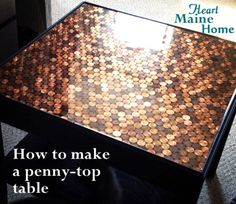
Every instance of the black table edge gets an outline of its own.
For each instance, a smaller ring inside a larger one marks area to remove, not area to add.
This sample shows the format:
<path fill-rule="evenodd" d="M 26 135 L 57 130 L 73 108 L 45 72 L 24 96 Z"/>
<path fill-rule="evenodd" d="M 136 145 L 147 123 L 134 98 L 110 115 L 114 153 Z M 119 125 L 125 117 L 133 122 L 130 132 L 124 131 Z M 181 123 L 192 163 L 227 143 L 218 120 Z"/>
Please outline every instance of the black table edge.
<path fill-rule="evenodd" d="M 0 119 L 1 121 L 14 126 L 23 130 L 31 132 L 42 136 L 46 136 L 44 131 L 34 131 L 38 128 L 43 126 L 42 124 L 48 125 L 50 120 L 59 122 L 59 124 L 66 124 L 69 126 L 73 126 L 73 129 L 79 128 L 85 132 L 89 135 L 93 135 L 91 138 L 92 140 L 95 134 L 96 140 L 106 141 L 108 145 L 115 142 L 116 146 L 121 146 L 126 151 L 131 148 L 135 155 L 141 155 L 145 162 L 143 163 L 147 163 L 146 159 L 147 160 L 152 161 L 158 161 L 159 165 L 152 169 L 159 169 L 164 168 L 160 171 L 162 172 L 166 170 L 165 174 L 168 175 L 170 173 L 168 168 L 173 168 L 178 178 L 174 179 L 172 183 L 175 183 L 175 180 L 180 182 L 180 184 L 182 179 L 182 186 L 190 184 L 192 187 L 194 183 L 198 186 L 201 186 L 205 177 L 215 171 L 219 161 L 220 156 L 223 150 L 224 145 L 231 125 L 235 114 L 236 98 L 236 94 L 234 93 L 229 104 L 222 121 L 217 135 L 212 146 L 205 166 L 203 172 L 198 172 L 189 168 L 185 167 L 181 165 L 168 160 L 164 158 L 155 156 L 140 149 L 124 143 L 116 141 L 113 139 L 103 135 L 102 134 L 74 124 L 62 119 L 40 111 L 23 104 L 17 102 L 9 99 L 3 96 L 0 96 L 0 105 L 1 109 L 6 110 L 10 108 L 11 113 L 5 113 L 0 115 Z M 131 14 L 102 6 L 86 2 L 82 2 L 70 12 L 54 24 L 48 28 L 45 32 L 41 33 L 40 35 L 3 62 L 0 67 L 25 49 L 31 44 L 39 39 L 46 34 L 59 23 L 63 21 L 67 17 L 80 7 L 81 5 L 86 4 L 92 5 L 133 16 L 144 19 L 149 20 L 171 26 L 171 27 L 180 28 L 190 32 L 201 33 L 184 28 L 150 19 Z M 54 130 L 59 125 L 53 125 L 49 128 L 48 137 L 51 133 L 55 134 Z M 42 121 L 39 118 L 46 120 L 38 126 L 36 123 Z M 22 120 L 21 114 L 26 114 L 25 120 Z M 209 36 L 212 38 L 220 39 L 218 37 L 212 36 L 207 34 L 203 34 Z M 13 122 L 11 121 L 12 117 L 18 118 Z M 39 116 L 34 122 L 35 115 Z M 60 136 L 61 143 L 64 137 Z M 146 179 L 151 182 L 153 181 L 153 177 L 152 179 Z M 167 186 L 171 188 L 176 188 L 171 186 Z M 29 123 L 22 124 L 27 121 Z M 179 178 L 178 174 L 182 175 Z M 141 177 L 145 177 L 143 174 Z M 171 175 L 170 178 L 174 178 Z M 67 131 L 62 131 L 65 133 Z M 141 175 L 136 175 L 139 177 Z M 162 184 L 166 187 L 164 183 Z"/>
<path fill-rule="evenodd" d="M 233 122 L 236 111 L 236 90 L 235 90 L 231 98 L 227 108 L 224 115 L 217 134 L 209 151 L 209 154 L 203 170 L 204 179 L 206 177 L 212 177 L 215 175 L 217 167 L 225 145 L 231 126 Z"/>

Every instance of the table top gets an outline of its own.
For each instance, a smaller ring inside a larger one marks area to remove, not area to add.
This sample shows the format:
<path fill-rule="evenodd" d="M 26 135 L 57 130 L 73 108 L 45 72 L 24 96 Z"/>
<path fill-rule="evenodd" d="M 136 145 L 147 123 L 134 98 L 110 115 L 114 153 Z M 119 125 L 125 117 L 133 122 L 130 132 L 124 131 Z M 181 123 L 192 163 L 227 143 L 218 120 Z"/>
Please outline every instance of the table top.
<path fill-rule="evenodd" d="M 14 100 L 40 110 L 103 133 L 104 137 L 108 136 L 143 149 L 151 153 L 198 171 L 202 170 L 228 104 L 236 86 L 236 44 L 231 42 L 206 35 L 174 27 L 85 3 L 46 33 L 13 58 L 0 69 L 0 94 Z"/>

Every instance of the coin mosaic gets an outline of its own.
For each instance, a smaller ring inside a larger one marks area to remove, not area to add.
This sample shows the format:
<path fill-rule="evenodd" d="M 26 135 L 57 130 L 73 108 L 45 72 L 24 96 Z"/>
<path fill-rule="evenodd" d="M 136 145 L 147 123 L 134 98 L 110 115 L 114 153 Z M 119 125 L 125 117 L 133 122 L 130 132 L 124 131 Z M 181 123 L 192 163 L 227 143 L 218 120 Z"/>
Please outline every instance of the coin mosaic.
<path fill-rule="evenodd" d="M 91 128 L 115 139 L 143 149 L 151 153 L 173 161 L 190 168 L 198 171 L 202 170 L 225 111 L 236 85 L 236 44 L 228 41 L 146 20 L 88 4 L 83 5 L 54 27 L 45 35 L 31 44 L 7 63 L 0 70 L 0 94 L 48 113 L 55 115 L 72 122 Z"/>

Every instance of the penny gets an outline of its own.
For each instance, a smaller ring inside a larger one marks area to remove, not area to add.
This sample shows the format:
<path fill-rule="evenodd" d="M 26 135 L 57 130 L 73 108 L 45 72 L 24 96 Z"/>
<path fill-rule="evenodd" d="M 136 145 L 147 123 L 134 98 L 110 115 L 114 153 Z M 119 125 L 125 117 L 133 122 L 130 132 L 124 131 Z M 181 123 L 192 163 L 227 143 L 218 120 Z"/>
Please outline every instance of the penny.
<path fill-rule="evenodd" d="M 190 118 L 190 116 L 188 115 L 184 115 L 182 116 L 184 120 L 189 120 Z"/>
<path fill-rule="evenodd" d="M 183 122 L 185 123 L 184 124 L 188 126 L 191 126 L 192 124 L 192 122 L 188 120 Z"/>
<path fill-rule="evenodd" d="M 206 147 L 208 144 L 208 142 L 204 140 L 200 140 L 199 143 L 201 146 Z"/>
<path fill-rule="evenodd" d="M 169 156 L 173 153 L 169 150 L 163 150 L 162 153 L 167 156 Z"/>
<path fill-rule="evenodd" d="M 169 149 L 169 144 L 163 144 L 160 146 L 164 149 Z"/>
<path fill-rule="evenodd" d="M 130 137 L 129 140 L 129 142 L 133 143 L 137 143 L 137 138 L 135 137 Z"/>
<path fill-rule="evenodd" d="M 164 112 L 166 110 L 165 107 L 161 107 L 160 106 L 159 111 Z"/>
<path fill-rule="evenodd" d="M 148 143 L 152 143 L 153 139 L 149 137 L 147 138 L 145 138 L 145 142 Z"/>
<path fill-rule="evenodd" d="M 138 140 L 137 144 L 140 146 L 144 146 L 145 145 L 145 141 L 141 140 Z"/>
<path fill-rule="evenodd" d="M 125 113 L 123 112 L 119 112 L 118 115 L 120 117 L 124 117 L 125 115 Z"/>
<path fill-rule="evenodd" d="M 198 156 L 202 156 L 203 152 L 200 150 L 196 150 L 195 149 L 194 154 Z"/>
<path fill-rule="evenodd" d="M 180 158 L 183 163 L 185 163 L 189 162 L 189 158 L 186 156 L 184 157 L 182 157 Z"/>
<path fill-rule="evenodd" d="M 194 148 L 192 147 L 188 147 L 187 146 L 186 151 L 190 153 L 194 152 Z"/>
<path fill-rule="evenodd" d="M 169 140 L 171 141 L 168 141 L 168 143 L 170 146 L 174 146 L 178 143 L 177 142 L 173 140 Z"/>
<path fill-rule="evenodd" d="M 141 121 L 141 123 L 143 126 L 147 126 L 148 125 L 148 121 Z"/>
<path fill-rule="evenodd" d="M 153 150 L 151 152 L 154 153 L 156 152 L 154 150 L 153 152 L 154 145 L 150 143 L 146 144 L 145 146 L 149 152 L 151 151 L 149 150 Z"/>
<path fill-rule="evenodd" d="M 174 113 L 174 111 L 172 110 L 167 110 L 167 114 L 169 115 L 173 115 Z"/>
<path fill-rule="evenodd" d="M 158 130 L 154 128 L 153 128 L 149 131 L 153 134 L 157 134 L 158 132 Z"/>
<path fill-rule="evenodd" d="M 116 137 L 120 137 L 121 136 L 121 132 L 119 131 L 113 131 L 113 133 L 112 134 Z"/>
<path fill-rule="evenodd" d="M 169 134 L 166 136 L 168 140 L 174 140 L 175 139 L 174 135 Z"/>

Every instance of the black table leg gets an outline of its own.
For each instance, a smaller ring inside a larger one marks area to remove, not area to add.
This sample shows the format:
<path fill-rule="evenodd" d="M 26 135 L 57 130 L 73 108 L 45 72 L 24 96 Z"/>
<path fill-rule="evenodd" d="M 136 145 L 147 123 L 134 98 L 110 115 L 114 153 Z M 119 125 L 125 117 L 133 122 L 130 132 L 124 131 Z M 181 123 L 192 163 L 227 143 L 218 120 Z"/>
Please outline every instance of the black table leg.
<path fill-rule="evenodd" d="M 205 166 L 204 173 L 204 177 L 207 178 L 212 178 L 215 176 L 217 167 L 218 167 L 219 162 L 224 149 L 225 144 L 227 139 L 232 125 L 234 120 L 234 117 L 236 113 L 236 89 L 225 113 L 223 121 L 218 132 L 218 135 L 215 141 L 214 142 L 212 149 L 208 157 L 208 159 Z"/>
<path fill-rule="evenodd" d="M 4 178 L 2 178 L 2 174 L 3 175 L 0 171 L 0 203 L 5 204 L 9 203 L 8 202 L 7 195 L 7 185 Z M 3 139 L 1 124 L 1 121 L 0 124 L 0 166 L 4 157 Z"/>

